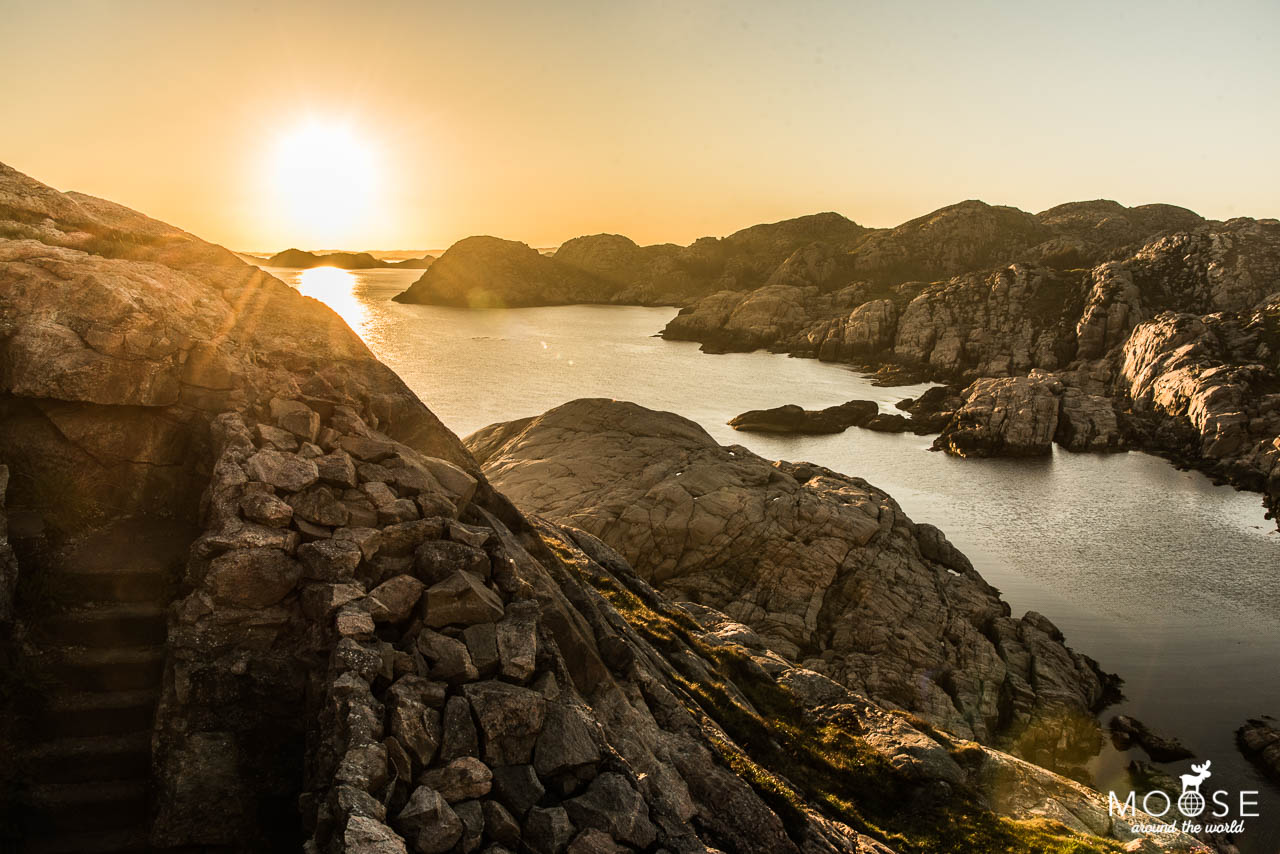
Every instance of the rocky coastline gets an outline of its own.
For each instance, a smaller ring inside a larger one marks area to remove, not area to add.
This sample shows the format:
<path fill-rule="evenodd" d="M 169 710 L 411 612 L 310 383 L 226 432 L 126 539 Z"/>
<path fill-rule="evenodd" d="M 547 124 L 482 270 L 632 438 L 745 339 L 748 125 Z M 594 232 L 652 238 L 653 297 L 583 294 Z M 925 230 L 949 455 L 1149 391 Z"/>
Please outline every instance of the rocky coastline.
<path fill-rule="evenodd" d="M 1152 235 L 1090 267 L 1059 269 L 1020 261 L 995 270 L 966 272 L 941 282 L 855 283 L 832 291 L 818 285 L 713 294 L 688 306 L 663 331 L 664 338 L 700 341 L 709 352 L 758 348 L 849 364 L 885 375 L 887 383 L 934 381 L 952 384 L 954 422 L 940 420 L 939 448 L 965 456 L 1044 454 L 1051 439 L 1070 450 L 1104 451 L 1134 448 L 1162 455 L 1179 465 L 1201 469 L 1218 480 L 1261 493 L 1270 517 L 1280 508 L 1280 223 L 1274 219 L 1200 223 L 1189 230 Z M 1008 431 L 1026 435 L 1007 442 Z"/>
<path fill-rule="evenodd" d="M 473 237 L 454 246 L 398 300 L 478 307 L 595 303 L 683 306 L 661 333 L 668 340 L 696 341 L 710 354 L 759 349 L 847 364 L 880 376 L 884 385 L 932 381 L 954 385 L 956 424 L 938 423 L 940 449 L 966 456 L 1045 454 L 1049 439 L 1072 451 L 1145 450 L 1262 496 L 1269 518 L 1280 510 L 1280 222 L 1240 218 L 1220 223 L 1168 204 L 1132 207 L 1102 200 L 1064 204 L 1036 214 L 969 200 L 889 229 L 869 229 L 830 213 L 748 228 L 722 239 L 705 238 L 687 246 L 640 246 L 617 234 L 572 239 L 549 257 L 509 241 Z M 1041 391 L 1047 383 L 1058 402 L 1057 412 Z M 884 423 L 889 429 L 915 429 L 915 425 Z"/>
<path fill-rule="evenodd" d="M 629 536 L 528 514 L 504 495 L 468 450 L 328 308 L 195 236 L 101 199 L 59 192 L 0 165 L 0 652 L 6 665 L 0 732 L 6 762 L 0 792 L 5 850 L 306 851 L 315 854 L 442 854 L 446 852 L 832 852 L 1205 850 L 1187 836 L 1136 834 L 1132 820 L 1111 817 L 1100 793 L 997 748 L 1059 766 L 1101 733 L 1094 715 L 1111 682 L 1037 614 L 1017 620 L 938 530 L 909 522 L 889 497 L 853 477 L 746 457 L 734 464 L 677 420 L 665 419 L 651 441 L 696 446 L 710 475 L 729 466 L 745 495 L 778 497 L 775 522 L 796 532 L 849 523 L 850 531 L 801 543 L 762 527 L 754 543 L 764 554 L 813 556 L 838 589 L 828 605 L 767 593 L 765 576 L 704 549 L 675 549 L 676 535 L 637 519 Z M 888 625 L 920 604 L 945 621 L 937 645 Z M 627 555 L 632 536 L 664 546 L 660 563 Z M 832 619 L 866 601 L 866 632 Z M 688 601 L 696 583 L 724 607 Z M 752 583 L 754 594 L 733 594 L 727 579 Z M 1057 720 L 1053 739 L 1037 723 Z"/>

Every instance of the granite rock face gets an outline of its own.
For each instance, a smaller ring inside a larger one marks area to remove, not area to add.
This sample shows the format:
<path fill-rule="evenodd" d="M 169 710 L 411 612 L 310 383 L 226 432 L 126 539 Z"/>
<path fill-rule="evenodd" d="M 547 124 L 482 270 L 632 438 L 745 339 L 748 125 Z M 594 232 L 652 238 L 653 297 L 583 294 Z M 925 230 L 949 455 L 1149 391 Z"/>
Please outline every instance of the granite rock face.
<path fill-rule="evenodd" d="M 492 482 L 524 509 L 589 532 L 619 551 L 642 577 L 672 597 L 709 606 L 750 627 L 769 648 L 876 701 L 914 712 L 950 731 L 988 743 L 1010 746 L 1035 761 L 1065 767 L 1097 750 L 1100 735 L 1092 714 L 1106 699 L 1111 681 L 1089 660 L 1071 651 L 1048 620 L 1036 614 L 1014 620 L 998 595 L 934 527 L 913 524 L 891 498 L 864 481 L 804 463 L 770 463 L 739 447 L 719 447 L 700 427 L 676 415 L 605 400 L 579 400 L 535 418 L 486 428 L 466 440 Z"/>

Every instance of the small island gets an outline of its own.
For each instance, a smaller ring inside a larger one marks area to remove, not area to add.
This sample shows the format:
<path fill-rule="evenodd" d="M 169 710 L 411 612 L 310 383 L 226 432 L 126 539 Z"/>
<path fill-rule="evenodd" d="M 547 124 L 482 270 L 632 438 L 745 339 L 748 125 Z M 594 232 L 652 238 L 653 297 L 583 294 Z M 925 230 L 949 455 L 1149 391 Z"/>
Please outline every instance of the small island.
<path fill-rule="evenodd" d="M 368 252 L 339 252 L 320 254 L 294 248 L 290 248 L 265 259 L 264 265 L 270 267 L 301 269 L 308 269 L 318 267 L 332 267 L 349 270 L 391 268 L 410 269 L 428 269 L 435 260 L 434 256 L 426 255 L 420 258 L 412 258 L 401 261 L 389 261 L 377 258 Z"/>

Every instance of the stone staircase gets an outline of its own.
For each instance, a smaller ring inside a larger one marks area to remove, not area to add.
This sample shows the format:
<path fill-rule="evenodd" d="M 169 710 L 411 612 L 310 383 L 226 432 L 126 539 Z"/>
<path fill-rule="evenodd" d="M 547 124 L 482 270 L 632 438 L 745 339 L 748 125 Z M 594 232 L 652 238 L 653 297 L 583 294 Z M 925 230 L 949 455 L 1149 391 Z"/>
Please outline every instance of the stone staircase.
<path fill-rule="evenodd" d="M 191 539 L 170 520 L 129 519 L 90 536 L 45 569 L 50 608 L 30 628 L 41 670 L 49 679 L 46 699 L 26 761 L 30 776 L 27 851 L 40 854 L 146 851 L 151 812 L 150 788 L 152 732 L 164 666 L 167 604 Z"/>

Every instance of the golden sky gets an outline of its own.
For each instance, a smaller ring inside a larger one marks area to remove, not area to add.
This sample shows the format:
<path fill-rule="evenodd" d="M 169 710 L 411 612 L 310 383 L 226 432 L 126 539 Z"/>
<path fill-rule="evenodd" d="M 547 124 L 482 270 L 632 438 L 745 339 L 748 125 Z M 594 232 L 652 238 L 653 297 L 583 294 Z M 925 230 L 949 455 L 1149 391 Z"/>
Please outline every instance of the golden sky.
<path fill-rule="evenodd" d="M 1130 204 L 1171 201 L 1212 217 L 1280 215 L 1280 59 L 1280 3 L 1263 2 L 881 3 L 831 2 L 376 2 L 180 2 L 0 0 L 0 160 L 47 183 L 110 198 L 234 248 L 441 248 L 469 234 L 493 234 L 547 247 L 583 233 L 620 232 L 645 242 L 680 241 L 816 211 L 834 209 L 866 225 L 888 226 L 967 197 L 1039 210 L 1062 201 L 1104 197 Z"/>

